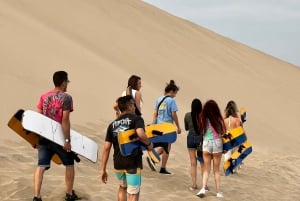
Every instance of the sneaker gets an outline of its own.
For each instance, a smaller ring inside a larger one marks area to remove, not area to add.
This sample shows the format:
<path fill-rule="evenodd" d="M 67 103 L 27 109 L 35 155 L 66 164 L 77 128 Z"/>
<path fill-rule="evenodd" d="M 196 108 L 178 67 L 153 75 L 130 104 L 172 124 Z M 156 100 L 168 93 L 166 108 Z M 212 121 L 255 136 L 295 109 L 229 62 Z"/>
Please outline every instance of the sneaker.
<path fill-rule="evenodd" d="M 216 196 L 216 197 L 221 198 L 223 198 L 224 197 L 222 192 L 218 192 Z"/>
<path fill-rule="evenodd" d="M 156 167 L 154 163 L 151 158 L 147 156 L 146 160 L 147 160 L 149 166 L 152 171 L 156 171 Z"/>
<path fill-rule="evenodd" d="M 72 195 L 71 195 L 67 193 L 66 192 L 65 201 L 71 201 L 80 200 L 82 199 L 78 197 L 74 190 L 72 190 Z"/>
<path fill-rule="evenodd" d="M 205 188 L 202 188 L 196 195 L 201 198 L 203 198 L 204 197 L 206 192 Z"/>
<path fill-rule="evenodd" d="M 159 173 L 169 175 L 173 174 L 169 172 L 165 169 L 165 168 L 161 168 Z"/>
<path fill-rule="evenodd" d="M 42 199 L 37 197 L 35 197 L 34 196 L 33 201 L 42 201 Z"/>

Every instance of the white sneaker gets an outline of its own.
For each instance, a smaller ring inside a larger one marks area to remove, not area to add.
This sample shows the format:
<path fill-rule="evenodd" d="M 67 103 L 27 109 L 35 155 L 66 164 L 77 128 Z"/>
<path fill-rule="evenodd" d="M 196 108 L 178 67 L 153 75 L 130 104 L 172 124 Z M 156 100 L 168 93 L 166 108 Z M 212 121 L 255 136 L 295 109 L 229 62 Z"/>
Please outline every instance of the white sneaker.
<path fill-rule="evenodd" d="M 224 197 L 222 192 L 218 192 L 216 196 L 216 197 L 221 198 L 223 198 Z"/>
<path fill-rule="evenodd" d="M 205 196 L 205 192 L 206 192 L 205 188 L 202 188 L 196 195 L 201 198 L 203 198 Z"/>

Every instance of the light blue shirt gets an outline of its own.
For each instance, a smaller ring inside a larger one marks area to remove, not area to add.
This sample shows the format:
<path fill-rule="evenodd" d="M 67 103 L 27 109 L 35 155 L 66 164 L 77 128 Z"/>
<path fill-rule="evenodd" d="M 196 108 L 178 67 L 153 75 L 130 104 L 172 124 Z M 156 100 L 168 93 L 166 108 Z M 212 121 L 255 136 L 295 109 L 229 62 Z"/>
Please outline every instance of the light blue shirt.
<path fill-rule="evenodd" d="M 157 123 L 168 122 L 173 123 L 172 112 L 177 112 L 178 110 L 178 108 L 175 99 L 171 97 L 167 97 L 161 104 L 159 107 L 158 112 L 158 116 L 156 122 Z M 155 104 L 154 109 L 157 110 L 157 107 L 160 102 L 165 96 L 162 96 L 157 99 Z"/>

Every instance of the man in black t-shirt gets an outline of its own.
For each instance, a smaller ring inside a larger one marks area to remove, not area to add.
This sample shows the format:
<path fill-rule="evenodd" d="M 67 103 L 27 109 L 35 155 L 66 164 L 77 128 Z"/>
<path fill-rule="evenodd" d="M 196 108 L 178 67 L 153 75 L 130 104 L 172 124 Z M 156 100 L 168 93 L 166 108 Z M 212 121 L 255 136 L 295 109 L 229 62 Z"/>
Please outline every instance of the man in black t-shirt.
<path fill-rule="evenodd" d="M 126 200 L 126 196 L 128 196 L 128 200 L 138 200 L 140 191 L 141 181 L 142 157 L 142 151 L 138 150 L 134 153 L 128 156 L 123 156 L 120 151 L 118 140 L 118 134 L 123 131 L 133 129 L 135 129 L 140 141 L 146 145 L 149 151 L 153 149 L 153 145 L 146 136 L 144 128 L 145 127 L 143 117 L 135 115 L 135 103 L 133 98 L 129 95 L 121 97 L 117 100 L 119 110 L 121 111 L 121 115 L 108 126 L 102 155 L 101 176 L 102 182 L 106 183 L 108 178 L 106 170 L 107 163 L 109 155 L 112 145 L 114 149 L 113 157 L 115 173 L 120 183 L 119 189 L 118 196 L 120 200 Z"/>

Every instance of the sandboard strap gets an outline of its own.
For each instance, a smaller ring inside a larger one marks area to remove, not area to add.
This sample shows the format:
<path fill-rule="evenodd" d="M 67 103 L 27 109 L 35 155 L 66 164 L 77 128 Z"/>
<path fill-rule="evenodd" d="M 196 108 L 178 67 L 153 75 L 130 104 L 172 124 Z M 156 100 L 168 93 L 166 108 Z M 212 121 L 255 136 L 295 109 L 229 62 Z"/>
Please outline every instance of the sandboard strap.
<path fill-rule="evenodd" d="M 228 133 L 223 134 L 223 136 L 221 136 L 225 139 L 227 139 L 231 140 L 232 138 L 232 134 L 228 132 Z"/>
<path fill-rule="evenodd" d="M 152 134 L 161 136 L 162 134 L 163 136 L 163 132 L 162 132 L 158 130 L 152 130 Z M 135 133 L 129 136 L 130 141 L 131 140 L 135 140 L 134 139 L 138 138 L 137 134 Z"/>
<path fill-rule="evenodd" d="M 152 130 L 152 134 L 157 135 L 161 135 L 159 136 L 163 135 L 163 132 L 162 132 L 158 130 Z"/>
<path fill-rule="evenodd" d="M 231 173 L 233 174 L 233 170 L 234 164 L 236 160 L 231 158 L 229 160 L 230 165 L 229 168 Z"/>
<path fill-rule="evenodd" d="M 138 138 L 138 135 L 135 133 L 129 136 L 130 141 L 131 140 Z"/>
<path fill-rule="evenodd" d="M 238 149 L 238 152 L 241 153 L 245 147 L 244 145 L 240 145 Z"/>

